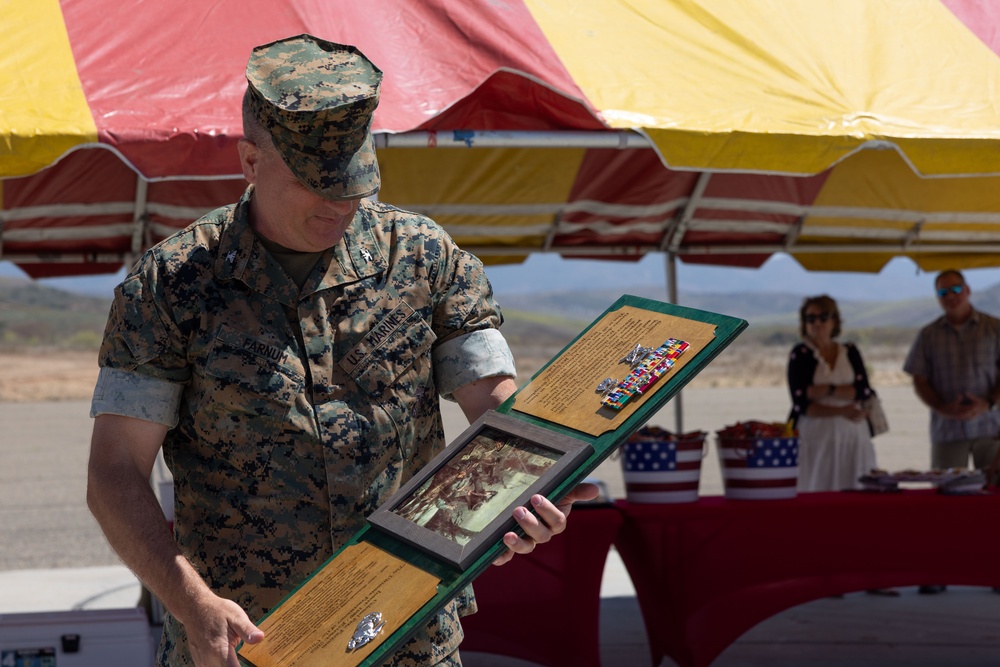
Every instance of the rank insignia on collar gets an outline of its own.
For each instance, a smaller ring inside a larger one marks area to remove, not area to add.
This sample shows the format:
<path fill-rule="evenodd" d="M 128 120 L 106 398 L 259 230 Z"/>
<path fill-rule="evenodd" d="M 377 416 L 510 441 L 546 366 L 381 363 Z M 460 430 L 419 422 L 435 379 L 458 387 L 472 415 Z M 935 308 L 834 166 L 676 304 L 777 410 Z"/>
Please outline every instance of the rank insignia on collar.
<path fill-rule="evenodd" d="M 367 248 L 362 248 L 360 252 L 361 252 L 362 257 L 365 261 L 369 263 L 373 260 L 373 256 Z"/>

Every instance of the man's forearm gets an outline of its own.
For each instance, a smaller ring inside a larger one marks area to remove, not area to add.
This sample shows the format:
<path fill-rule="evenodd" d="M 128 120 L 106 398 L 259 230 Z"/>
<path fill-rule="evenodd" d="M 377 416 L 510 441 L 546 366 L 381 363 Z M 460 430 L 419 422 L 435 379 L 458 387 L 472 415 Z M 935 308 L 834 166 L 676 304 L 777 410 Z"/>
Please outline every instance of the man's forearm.
<path fill-rule="evenodd" d="M 88 471 L 87 503 L 110 544 L 122 560 L 179 620 L 183 620 L 192 604 L 203 594 L 211 592 L 192 565 L 183 557 L 174 539 L 159 503 L 149 483 L 149 477 L 167 429 L 163 425 L 115 415 L 100 415 L 95 420 Z"/>
<path fill-rule="evenodd" d="M 211 594 L 210 590 L 193 567 L 184 557 L 178 548 L 154 493 L 147 480 L 135 471 L 91 466 L 88 488 L 88 504 L 111 546 L 121 559 L 182 623 L 189 608 L 201 594 Z"/>
<path fill-rule="evenodd" d="M 913 384 L 915 392 L 924 404 L 934 411 L 941 411 L 945 405 L 938 394 L 931 386 L 928 380 L 921 376 L 914 376 L 913 380 Z"/>
<path fill-rule="evenodd" d="M 496 408 L 518 389 L 512 377 L 506 376 L 495 376 L 481 379 L 455 390 L 453 394 L 470 423 L 477 419 L 488 410 Z"/>

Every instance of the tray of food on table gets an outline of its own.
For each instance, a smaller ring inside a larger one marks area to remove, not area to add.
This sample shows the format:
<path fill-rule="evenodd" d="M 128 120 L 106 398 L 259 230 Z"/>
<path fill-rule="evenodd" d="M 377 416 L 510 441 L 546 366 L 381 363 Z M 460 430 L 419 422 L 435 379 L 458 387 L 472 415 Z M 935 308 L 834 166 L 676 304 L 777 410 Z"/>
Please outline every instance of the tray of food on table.
<path fill-rule="evenodd" d="M 909 469 L 893 472 L 875 468 L 858 479 L 864 490 L 877 492 L 898 491 L 906 489 L 935 488 L 941 493 L 958 494 L 983 493 L 987 482 L 982 471 L 962 468 L 919 470 Z"/>

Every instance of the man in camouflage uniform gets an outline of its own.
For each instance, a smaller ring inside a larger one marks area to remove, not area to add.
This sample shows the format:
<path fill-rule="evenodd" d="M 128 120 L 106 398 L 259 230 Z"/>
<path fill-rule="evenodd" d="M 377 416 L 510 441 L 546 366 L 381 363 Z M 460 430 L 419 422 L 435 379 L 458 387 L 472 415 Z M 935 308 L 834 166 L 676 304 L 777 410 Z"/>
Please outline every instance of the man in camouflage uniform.
<path fill-rule="evenodd" d="M 432 220 L 363 198 L 378 192 L 380 181 L 370 131 L 382 73 L 357 50 L 304 35 L 255 48 L 248 64 L 240 158 L 249 186 L 239 203 L 214 211 L 147 252 L 117 290 L 100 356 L 101 369 L 92 405 L 95 422 L 89 473 L 88 502 L 114 549 L 167 608 L 159 665 L 235 666 L 234 647 L 240 640 L 255 644 L 263 635 L 250 620 L 260 618 L 364 525 L 365 518 L 445 445 L 437 395 L 455 398 L 471 421 L 513 393 L 514 360 L 498 328 L 502 319 L 479 260 L 458 248 Z M 459 664 L 460 615 L 474 611 L 474 600 L 463 594 L 397 653 L 393 665 Z M 539 517 L 518 508 L 514 514 L 526 535 L 506 534 L 507 554 L 524 553 L 562 530 L 573 499 L 592 495 L 588 488 L 555 505 L 537 495 L 532 501 Z M 175 524 L 172 536 L 147 480 L 161 446 L 175 483 Z"/>

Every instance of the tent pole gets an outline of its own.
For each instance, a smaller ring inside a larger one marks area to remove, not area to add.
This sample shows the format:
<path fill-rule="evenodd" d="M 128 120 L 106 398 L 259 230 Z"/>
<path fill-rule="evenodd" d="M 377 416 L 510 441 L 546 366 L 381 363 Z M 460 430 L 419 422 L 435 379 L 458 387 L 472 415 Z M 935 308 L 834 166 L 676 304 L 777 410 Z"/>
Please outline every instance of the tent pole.
<path fill-rule="evenodd" d="M 668 301 L 673 304 L 678 304 L 676 253 L 672 251 L 666 251 L 666 276 Z M 683 432 L 683 416 L 682 391 L 676 394 L 672 401 L 674 406 L 675 416 L 675 433 L 679 434 Z"/>

